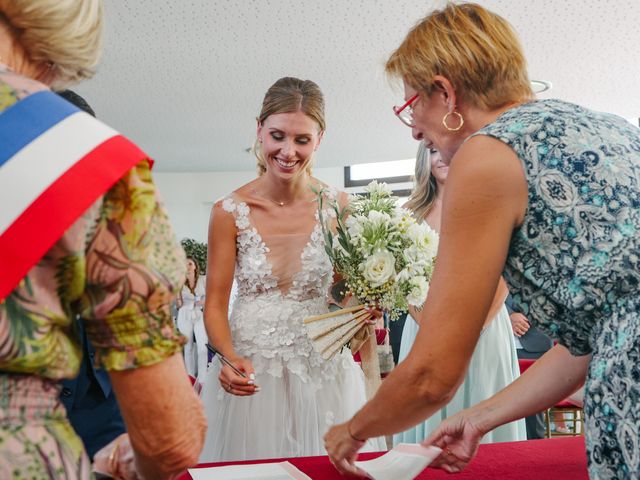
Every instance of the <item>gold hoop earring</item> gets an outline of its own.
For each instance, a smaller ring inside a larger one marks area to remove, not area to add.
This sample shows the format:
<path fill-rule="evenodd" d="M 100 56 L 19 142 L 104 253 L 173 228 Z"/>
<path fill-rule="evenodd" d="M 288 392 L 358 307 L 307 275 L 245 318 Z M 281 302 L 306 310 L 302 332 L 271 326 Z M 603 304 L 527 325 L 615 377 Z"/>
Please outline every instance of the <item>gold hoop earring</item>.
<path fill-rule="evenodd" d="M 464 120 L 462 116 L 459 112 L 455 111 L 451 112 L 449 112 L 443 117 L 442 122 L 445 128 L 449 131 L 459 131 L 462 127 L 464 124 Z M 459 125 L 456 127 L 450 127 L 447 123 L 447 121 L 450 115 L 455 115 L 459 121 Z"/>

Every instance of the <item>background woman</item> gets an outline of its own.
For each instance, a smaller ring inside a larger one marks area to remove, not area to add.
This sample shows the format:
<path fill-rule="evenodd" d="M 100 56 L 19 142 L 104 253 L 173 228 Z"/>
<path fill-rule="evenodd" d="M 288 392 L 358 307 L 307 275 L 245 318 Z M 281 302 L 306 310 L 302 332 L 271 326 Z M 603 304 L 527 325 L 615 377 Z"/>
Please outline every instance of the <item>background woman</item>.
<path fill-rule="evenodd" d="M 177 299 L 178 312 L 176 324 L 179 330 L 187 339 L 184 349 L 184 356 L 187 373 L 197 378 L 200 383 L 204 383 L 208 360 L 207 339 L 203 316 L 206 277 L 200 275 L 198 264 L 193 257 L 187 257 L 186 265 L 187 269 L 185 282 Z"/>
<path fill-rule="evenodd" d="M 211 368 L 202 395 L 210 428 L 201 459 L 205 461 L 286 457 L 325 454 L 322 437 L 333 421 L 347 418 L 365 402 L 363 374 L 347 349 L 326 361 L 314 350 L 303 325 L 304 318 L 328 311 L 327 296 L 333 276 L 332 265 L 325 251 L 317 212 L 316 191 L 327 187 L 310 174 L 314 151 L 319 147 L 325 130 L 324 101 L 319 87 L 312 81 L 286 77 L 273 84 L 265 95 L 257 126 L 257 150 L 259 177 L 214 205 L 209 230 L 208 270 L 205 321 L 210 342 L 246 374 L 247 379 L 235 374 L 229 367 Z M 235 273 L 237 295 L 229 317 L 227 305 Z M 327 188 L 326 199 L 344 201 L 346 196 Z M 382 449 L 382 444 L 376 444 L 373 448 Z"/>
<path fill-rule="evenodd" d="M 421 442 L 446 418 L 491 396 L 514 381 L 519 375 L 518 360 L 509 315 L 504 303 L 507 293 L 506 285 L 501 281 L 486 319 L 463 382 L 451 400 L 442 409 L 414 427 L 394 436 L 394 444 Z M 413 211 L 417 218 L 428 223 L 432 228 L 439 232 L 445 183 L 449 168 L 442 160 L 437 150 L 429 150 L 421 141 L 416 160 L 414 183 L 414 189 L 405 207 Z M 525 422 L 520 420 L 500 426 L 483 436 L 483 443 L 526 440 Z M 420 312 L 411 310 L 403 331 L 400 353 L 400 362 L 406 358 L 413 345 L 419 329 Z"/>
<path fill-rule="evenodd" d="M 33 209 L 42 208 L 46 219 L 39 232 L 12 237 L 16 223 L 0 226 L 3 289 L 10 273 L 9 264 L 26 268 L 0 300 L 0 478 L 90 478 L 90 466 L 81 441 L 72 429 L 60 400 L 59 380 L 76 376 L 82 356 L 73 327 L 76 316 L 80 316 L 95 350 L 97 364 L 107 368 L 135 452 L 136 473 L 147 478 L 168 478 L 196 461 L 205 429 L 201 406 L 188 381 L 180 353 L 182 340 L 172 325 L 168 306 L 183 280 L 184 257 L 176 241 L 150 175 L 148 160 L 132 145 L 116 137 L 104 158 L 84 157 L 82 167 L 85 177 L 90 174 L 92 182 L 51 183 L 57 187 L 45 192 L 53 200 L 41 208 L 38 195 L 27 211 L 18 212 L 19 222 L 31 222 Z M 92 75 L 98 59 L 102 27 L 102 3 L 97 0 L 0 0 L 0 173 L 3 213 L 17 205 L 21 195 L 36 185 L 36 179 L 58 182 L 57 176 L 43 177 L 86 149 L 88 141 L 107 128 L 51 92 L 48 87 L 62 88 Z M 48 147 L 15 149 L 19 140 L 38 146 L 53 136 L 59 141 Z M 15 263 L 31 256 L 36 249 L 25 246 L 34 245 L 43 250 L 31 263 Z M 61 235 L 51 238 L 50 244 L 39 243 L 58 227 Z M 106 186 L 93 197 L 86 196 L 101 181 Z M 118 465 L 119 444 L 115 444 L 111 464 Z M 69 210 L 83 205 L 77 216 L 69 216 Z M 117 469 L 107 472 L 117 477 L 126 475 Z M 64 175 L 76 172 L 74 163 Z M 112 170 L 124 164 L 125 170 Z"/>
<path fill-rule="evenodd" d="M 427 441 L 445 448 L 439 462 L 449 471 L 460 471 L 475 454 L 480 437 L 497 426 L 550 407 L 579 388 L 587 378 L 584 407 L 589 474 L 593 478 L 635 478 L 640 470 L 639 440 L 640 410 L 640 384 L 637 377 L 637 360 L 640 356 L 640 317 L 637 290 L 640 279 L 640 131 L 624 119 L 558 100 L 533 100 L 525 60 L 515 33 L 503 18 L 475 4 L 453 4 L 432 13 L 414 27 L 386 64 L 387 72 L 403 78 L 406 106 L 395 110 L 412 129 L 413 137 L 438 150 L 450 168 L 444 200 L 438 259 L 416 342 L 406 360 L 384 381 L 376 397 L 348 422 L 331 430 L 326 438 L 328 451 L 339 469 L 351 472 L 360 439 L 397 432 L 417 423 L 448 402 L 460 383 L 477 342 L 503 268 L 516 308 L 560 342 L 501 393 L 449 419 Z M 392 408 L 396 415 L 385 415 Z"/>

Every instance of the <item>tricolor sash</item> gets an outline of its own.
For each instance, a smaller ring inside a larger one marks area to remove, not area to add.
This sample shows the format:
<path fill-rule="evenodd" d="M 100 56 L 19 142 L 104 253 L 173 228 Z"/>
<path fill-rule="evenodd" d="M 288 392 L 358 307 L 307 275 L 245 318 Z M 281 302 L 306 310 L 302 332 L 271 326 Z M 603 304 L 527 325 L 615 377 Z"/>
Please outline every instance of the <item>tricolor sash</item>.
<path fill-rule="evenodd" d="M 106 192 L 128 171 L 147 157 L 138 147 L 112 129 L 50 91 L 41 91 L 28 96 L 0 113 L 0 301 L 7 297 L 32 268 L 63 235 L 66 230 L 99 198 Z"/>

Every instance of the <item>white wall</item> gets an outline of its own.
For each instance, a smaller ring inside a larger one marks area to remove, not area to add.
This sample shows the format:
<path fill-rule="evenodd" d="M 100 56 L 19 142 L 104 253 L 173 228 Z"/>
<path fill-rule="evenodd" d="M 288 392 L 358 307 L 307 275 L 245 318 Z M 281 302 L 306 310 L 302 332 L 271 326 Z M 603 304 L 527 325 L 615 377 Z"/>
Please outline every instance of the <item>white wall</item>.
<path fill-rule="evenodd" d="M 201 242 L 206 242 L 209 217 L 211 208 L 214 202 L 256 177 L 256 173 L 252 171 L 242 171 L 240 172 L 209 172 L 171 173 L 155 172 L 153 176 L 169 214 L 171 222 L 178 239 L 191 238 Z M 342 189 L 344 184 L 344 171 L 342 167 L 314 168 L 314 176 L 329 185 Z"/>

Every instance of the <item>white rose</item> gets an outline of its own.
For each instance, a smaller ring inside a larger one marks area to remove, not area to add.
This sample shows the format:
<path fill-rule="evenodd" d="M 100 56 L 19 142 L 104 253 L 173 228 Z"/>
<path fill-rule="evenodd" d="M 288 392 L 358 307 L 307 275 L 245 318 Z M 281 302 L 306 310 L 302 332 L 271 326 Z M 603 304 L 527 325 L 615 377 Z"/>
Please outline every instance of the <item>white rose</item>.
<path fill-rule="evenodd" d="M 395 259 L 392 253 L 386 250 L 379 250 L 368 257 L 362 266 L 363 275 L 366 280 L 370 283 L 372 287 L 379 287 L 395 276 Z"/>
<path fill-rule="evenodd" d="M 419 276 L 413 278 L 410 280 L 411 290 L 407 296 L 407 300 L 410 305 L 417 307 L 421 307 L 426 299 L 429 287 L 429 284 L 425 276 Z"/>

